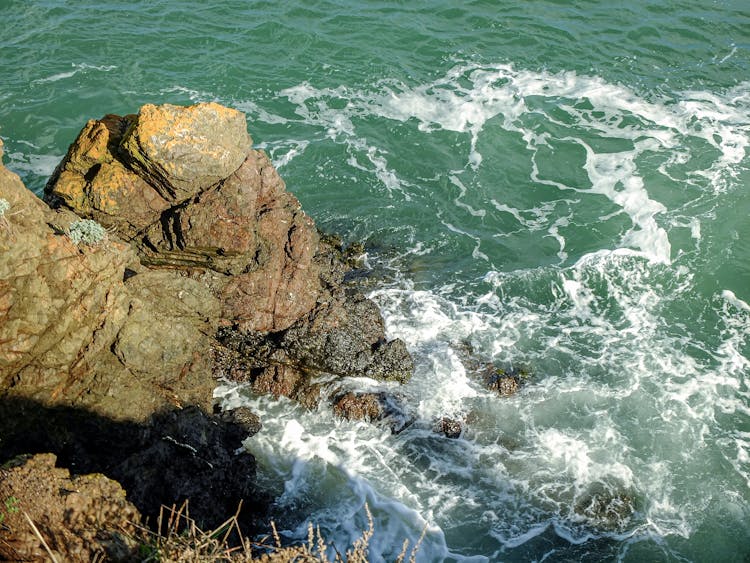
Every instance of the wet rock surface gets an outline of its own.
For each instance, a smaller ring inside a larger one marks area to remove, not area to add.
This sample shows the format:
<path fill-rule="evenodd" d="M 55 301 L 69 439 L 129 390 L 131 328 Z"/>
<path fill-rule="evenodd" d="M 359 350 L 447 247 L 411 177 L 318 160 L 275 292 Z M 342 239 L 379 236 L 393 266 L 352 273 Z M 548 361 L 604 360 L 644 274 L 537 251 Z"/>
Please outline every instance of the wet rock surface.
<path fill-rule="evenodd" d="M 500 367 L 477 354 L 469 341 L 458 341 L 451 344 L 452 348 L 456 353 L 468 374 L 481 382 L 485 388 L 503 397 L 515 395 L 531 377 L 531 371 L 528 367 L 521 365 L 513 365 Z"/>
<path fill-rule="evenodd" d="M 433 427 L 433 431 L 439 434 L 442 434 L 449 438 L 455 439 L 460 437 L 463 430 L 464 422 L 447 417 L 443 417 L 436 421 Z"/>
<path fill-rule="evenodd" d="M 218 332 L 219 345 L 215 350 L 217 370 L 230 380 L 251 382 L 256 392 L 290 397 L 308 406 L 315 406 L 321 397 L 320 392 L 321 382 L 330 381 L 331 377 L 368 377 L 383 381 L 407 382 L 413 370 L 413 362 L 404 342 L 398 339 L 386 340 L 383 320 L 376 305 L 355 288 L 345 284 L 345 278 L 356 262 L 355 256 L 362 251 L 357 247 L 344 248 L 327 237 L 319 245 L 315 258 L 320 284 L 315 307 L 285 330 L 268 332 L 245 330 L 236 325 L 223 327 Z"/>
<path fill-rule="evenodd" d="M 489 365 L 484 371 L 483 375 L 486 388 L 497 393 L 502 396 L 511 396 L 518 392 L 523 382 L 523 377 L 520 371 L 516 370 L 507 370 Z"/>
<path fill-rule="evenodd" d="M 595 488 L 574 506 L 574 513 L 590 525 L 603 530 L 616 530 L 625 528 L 635 510 L 635 501 L 632 495 L 624 491 L 613 491 L 602 488 Z"/>
<path fill-rule="evenodd" d="M 383 415 L 383 407 L 381 403 L 383 398 L 380 394 L 372 393 L 364 393 L 358 394 L 350 392 L 340 397 L 334 399 L 333 406 L 334 413 L 338 416 L 351 420 L 359 420 L 372 421 L 379 420 Z"/>

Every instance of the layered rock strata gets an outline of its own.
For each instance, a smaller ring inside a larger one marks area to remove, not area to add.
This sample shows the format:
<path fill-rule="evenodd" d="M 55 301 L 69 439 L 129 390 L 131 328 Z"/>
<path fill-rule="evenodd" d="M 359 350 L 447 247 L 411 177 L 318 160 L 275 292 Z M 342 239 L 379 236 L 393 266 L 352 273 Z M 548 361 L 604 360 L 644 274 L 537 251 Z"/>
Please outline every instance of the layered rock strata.
<path fill-rule="evenodd" d="M 207 334 L 221 326 L 213 357 L 215 373 L 252 382 L 256 391 L 301 398 L 307 405 L 317 401 L 316 376 L 361 376 L 405 381 L 412 371 L 411 361 L 403 342 L 385 339 L 383 321 L 375 305 L 356 291 L 345 289 L 342 283 L 347 266 L 340 249 L 321 241 L 313 221 L 305 214 L 264 153 L 252 149 L 242 113 L 214 104 L 200 104 L 187 108 L 172 106 L 144 106 L 138 114 L 122 117 L 111 115 L 88 123 L 47 185 L 46 197 L 49 202 L 95 220 L 126 240 L 148 272 L 160 271 L 161 287 L 176 286 L 161 293 L 196 295 L 190 311 L 200 299 Z M 134 346 L 115 346 L 119 360 L 128 365 L 127 353 Z M 147 304 L 138 310 L 143 317 L 155 308 Z M 132 341 L 134 331 L 125 331 L 122 336 Z M 169 359 L 184 360 L 178 353 Z"/>

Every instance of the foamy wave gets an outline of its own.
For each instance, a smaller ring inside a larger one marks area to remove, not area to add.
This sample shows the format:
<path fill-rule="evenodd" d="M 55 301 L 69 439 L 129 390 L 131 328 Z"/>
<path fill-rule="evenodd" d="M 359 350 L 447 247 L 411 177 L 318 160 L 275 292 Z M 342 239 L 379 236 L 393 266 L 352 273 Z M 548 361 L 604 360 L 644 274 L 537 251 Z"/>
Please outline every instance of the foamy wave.
<path fill-rule="evenodd" d="M 19 152 L 6 153 L 8 160 L 7 164 L 9 168 L 22 174 L 31 174 L 45 178 L 49 177 L 53 172 L 63 157 L 62 155 L 38 154 L 27 154 Z"/>
<path fill-rule="evenodd" d="M 307 82 L 281 92 L 295 107 L 303 122 L 320 127 L 328 138 L 349 145 L 351 166 L 372 172 L 389 191 L 404 191 L 411 185 L 389 164 L 387 150 L 377 145 L 360 133 L 360 121 L 371 115 L 403 123 L 414 122 L 417 129 L 428 135 L 436 129 L 468 134 L 467 166 L 475 171 L 487 165 L 480 151 L 483 140 L 497 128 L 520 135 L 526 145 L 532 165 L 531 182 L 556 189 L 605 196 L 630 218 L 632 227 L 622 235 L 620 246 L 636 249 L 657 263 L 670 263 L 671 247 L 664 222 L 666 207 L 650 194 L 651 188 L 644 178 L 640 160 L 658 155 L 657 167 L 664 178 L 716 191 L 726 190 L 745 159 L 750 139 L 749 99 L 750 83 L 743 83 L 722 94 L 694 91 L 681 93 L 679 101 L 668 99 L 646 99 L 624 85 L 608 83 L 601 78 L 569 72 L 549 73 L 517 69 L 511 64 L 482 65 L 462 62 L 435 81 L 415 86 L 385 80 L 365 90 L 348 87 L 316 88 Z M 556 147 L 580 146 L 586 158 L 569 166 L 583 168 L 588 176 L 588 185 L 555 178 L 549 171 L 539 172 L 540 151 Z M 453 203 L 475 217 L 484 217 L 487 210 L 463 201 L 469 185 L 454 171 L 444 171 L 446 178 L 461 191 Z M 673 176 L 674 166 L 699 162 L 710 154 L 711 160 L 680 179 Z M 559 241 L 561 261 L 567 258 L 565 238 L 559 227 L 547 224 L 551 236 Z M 452 223 L 446 227 L 460 233 L 461 227 Z M 562 136 L 546 129 L 562 130 Z M 495 201 L 498 210 L 507 210 Z"/>
<path fill-rule="evenodd" d="M 72 77 L 80 73 L 85 73 L 90 71 L 109 72 L 118 68 L 117 66 L 111 65 L 93 65 L 85 63 L 70 63 L 73 70 L 59 73 L 47 77 L 34 80 L 32 83 L 37 84 L 56 82 L 62 80 Z"/>

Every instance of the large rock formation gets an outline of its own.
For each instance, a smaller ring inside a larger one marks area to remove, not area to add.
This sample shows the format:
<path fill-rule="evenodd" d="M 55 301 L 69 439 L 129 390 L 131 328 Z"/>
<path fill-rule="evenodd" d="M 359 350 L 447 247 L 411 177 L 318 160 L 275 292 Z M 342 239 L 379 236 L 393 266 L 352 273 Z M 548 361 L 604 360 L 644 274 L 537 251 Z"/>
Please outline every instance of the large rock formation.
<path fill-rule="evenodd" d="M 187 107 L 146 105 L 137 115 L 109 116 L 88 122 L 51 178 L 44 192 L 49 207 L 25 188 L 18 177 L 0 165 L 0 359 L 0 458 L 26 452 L 51 451 L 76 471 L 99 471 L 122 480 L 139 509 L 153 515 L 156 504 L 197 498 L 190 515 L 208 525 L 234 503 L 253 495 L 254 459 L 234 456 L 240 440 L 258 428 L 210 415 L 216 376 L 251 381 L 256 391 L 291 396 L 311 406 L 320 399 L 320 381 L 343 376 L 359 376 L 406 381 L 412 370 L 411 360 L 402 341 L 385 339 L 382 317 L 373 303 L 342 283 L 347 267 L 340 247 L 322 242 L 312 220 L 304 213 L 263 152 L 252 149 L 243 114 L 212 103 Z M 89 234 L 80 241 L 70 233 L 84 227 Z M 186 426 L 216 430 L 184 433 Z"/>
<path fill-rule="evenodd" d="M 188 108 L 145 105 L 138 114 L 122 117 L 112 115 L 88 123 L 47 185 L 47 200 L 98 221 L 130 242 L 141 263 L 151 270 L 163 269 L 158 286 L 169 288 L 168 278 L 181 271 L 178 286 L 194 281 L 190 288 L 174 287 L 171 295 L 204 292 L 203 334 L 210 333 L 217 318 L 221 328 L 214 369 L 220 375 L 252 380 L 256 391 L 291 396 L 311 405 L 317 399 L 316 375 L 359 376 L 405 381 L 412 371 L 411 361 L 402 341 L 386 341 L 383 322 L 375 304 L 342 284 L 347 267 L 340 248 L 321 242 L 313 221 L 304 213 L 263 152 L 251 149 L 242 114 L 215 104 L 200 104 Z M 147 356 L 137 352 L 145 335 L 138 327 L 150 317 L 156 327 L 165 327 L 174 312 L 186 309 L 175 303 L 160 320 L 152 318 L 159 308 L 147 303 L 130 311 L 139 321 L 121 331 L 114 349 L 122 363 L 151 365 L 160 351 L 152 348 Z M 183 324 L 185 348 L 164 354 L 173 369 L 186 360 L 184 352 L 198 349 L 193 322 Z M 136 296 L 148 295 L 139 286 Z M 168 289 L 156 297 L 163 302 Z"/>

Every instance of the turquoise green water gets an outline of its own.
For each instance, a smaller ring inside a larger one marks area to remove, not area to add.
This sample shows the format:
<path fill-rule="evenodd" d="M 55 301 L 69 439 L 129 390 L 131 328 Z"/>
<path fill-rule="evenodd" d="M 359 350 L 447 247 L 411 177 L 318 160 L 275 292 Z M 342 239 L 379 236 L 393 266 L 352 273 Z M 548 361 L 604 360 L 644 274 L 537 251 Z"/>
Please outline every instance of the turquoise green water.
<path fill-rule="evenodd" d="M 750 554 L 750 246 L 748 145 L 750 141 L 750 10 L 745 2 L 463 2 L 224 2 L 0 1 L 0 135 L 6 144 L 6 163 L 37 193 L 85 121 L 108 113 L 131 113 L 144 103 L 218 101 L 245 111 L 255 144 L 268 151 L 289 186 L 321 227 L 367 243 L 372 266 L 394 272 L 375 294 L 392 335 L 405 339 L 418 363 L 414 380 L 398 392 L 403 410 L 417 421 L 398 436 L 378 427 L 332 420 L 325 410 L 311 413 L 227 387 L 216 392 L 225 402 L 248 402 L 263 415 L 265 429 L 246 443 L 262 463 L 262 478 L 279 496 L 275 514 L 290 536 L 307 536 L 301 514 L 309 514 L 340 545 L 365 524 L 364 501 L 372 508 L 377 528 L 370 555 L 374 561 L 393 560 L 404 538 L 415 540 L 426 526 L 420 561 L 746 561 Z M 467 373 L 457 357 L 462 340 L 489 362 L 530 365 L 533 375 L 519 396 L 495 398 Z M 630 499 L 634 511 L 618 522 L 604 522 L 575 510 L 596 495 Z M 470 418 L 462 440 L 449 440 L 430 433 L 431 421 L 442 416 Z M 374 382 L 351 381 L 353 388 L 372 387 Z"/>

